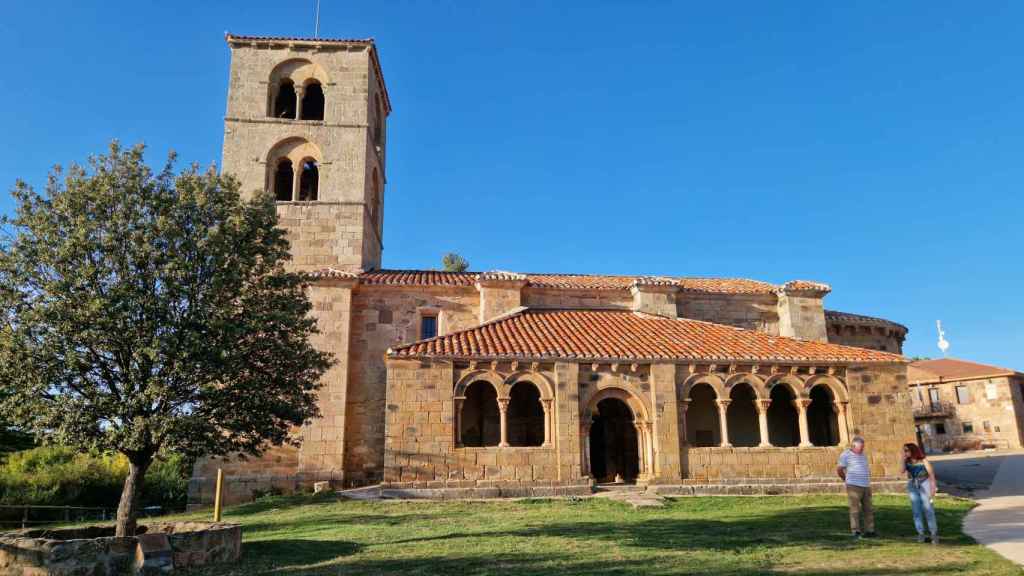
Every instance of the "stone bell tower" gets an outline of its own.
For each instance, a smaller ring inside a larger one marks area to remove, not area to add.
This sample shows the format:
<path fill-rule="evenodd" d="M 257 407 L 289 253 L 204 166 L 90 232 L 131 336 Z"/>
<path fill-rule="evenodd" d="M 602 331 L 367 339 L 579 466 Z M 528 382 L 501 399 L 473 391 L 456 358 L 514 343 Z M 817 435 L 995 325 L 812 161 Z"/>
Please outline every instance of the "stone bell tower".
<path fill-rule="evenodd" d="M 347 271 L 377 269 L 381 264 L 385 160 L 385 127 L 390 105 L 373 40 L 336 40 L 238 36 L 229 34 L 225 37 L 231 50 L 231 69 L 225 125 L 222 170 L 240 179 L 243 195 L 266 189 L 276 196 L 281 225 L 287 229 L 292 248 L 293 264 L 299 270 L 338 269 Z"/>

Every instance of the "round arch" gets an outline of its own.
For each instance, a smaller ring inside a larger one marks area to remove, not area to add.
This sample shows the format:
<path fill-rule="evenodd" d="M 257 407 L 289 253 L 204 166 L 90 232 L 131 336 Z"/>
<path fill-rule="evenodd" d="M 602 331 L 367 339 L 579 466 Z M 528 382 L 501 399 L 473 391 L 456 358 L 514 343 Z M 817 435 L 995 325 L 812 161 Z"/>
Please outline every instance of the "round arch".
<path fill-rule="evenodd" d="M 507 390 L 504 385 L 503 379 L 498 373 L 487 370 L 476 370 L 466 374 L 455 384 L 453 396 L 457 398 L 464 397 L 467 387 L 475 382 L 482 381 L 490 383 L 494 388 L 499 399 L 508 398 Z"/>
<path fill-rule="evenodd" d="M 731 393 L 733 386 L 744 383 L 748 384 L 753 390 L 757 400 L 766 400 L 768 396 L 764 381 L 756 375 L 751 373 L 740 373 L 730 376 L 724 383 L 724 391 Z"/>
<path fill-rule="evenodd" d="M 779 374 L 769 377 L 765 383 L 765 391 L 770 397 L 770 392 L 775 386 L 782 385 L 787 387 L 790 391 L 795 399 L 807 398 L 802 380 L 796 376 L 791 374 Z"/>
<path fill-rule="evenodd" d="M 505 396 L 510 396 L 512 387 L 521 382 L 527 382 L 532 384 L 538 389 L 541 399 L 548 400 L 553 399 L 553 385 L 547 377 L 540 373 L 529 371 L 519 371 L 511 374 L 504 380 L 503 384 Z"/>
<path fill-rule="evenodd" d="M 589 422 L 592 418 L 598 404 L 603 400 L 611 398 L 618 399 L 625 403 L 633 415 L 634 421 L 649 421 L 649 412 L 646 406 L 638 396 L 626 389 L 616 386 L 609 386 L 611 387 L 601 388 L 591 395 L 586 404 L 586 408 L 583 415 L 583 422 Z"/>
<path fill-rule="evenodd" d="M 833 375 L 821 374 L 808 378 L 804 383 L 804 388 L 805 394 L 808 398 L 814 387 L 821 385 L 827 387 L 831 393 L 835 402 L 847 402 L 849 399 L 845 384 Z"/>
<path fill-rule="evenodd" d="M 679 395 L 679 400 L 684 400 L 688 399 L 693 388 L 699 384 L 707 384 L 714 390 L 717 399 L 723 399 L 728 398 L 725 388 L 725 384 L 719 376 L 712 374 L 694 374 L 686 379 L 682 384 Z"/>
<path fill-rule="evenodd" d="M 307 59 L 301 58 L 292 58 L 279 63 L 271 71 L 268 78 L 269 82 L 273 85 L 287 79 L 292 81 L 295 85 L 299 86 L 307 84 L 311 80 L 317 80 L 321 85 L 328 84 L 329 78 L 325 69 L 321 66 Z"/>

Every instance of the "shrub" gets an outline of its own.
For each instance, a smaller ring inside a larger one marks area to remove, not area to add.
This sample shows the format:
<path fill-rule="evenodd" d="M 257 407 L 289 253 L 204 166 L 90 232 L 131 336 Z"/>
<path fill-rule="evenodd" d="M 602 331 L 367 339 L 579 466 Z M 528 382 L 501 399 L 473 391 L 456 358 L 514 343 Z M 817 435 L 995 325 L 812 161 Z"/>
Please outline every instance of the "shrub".
<path fill-rule="evenodd" d="M 70 448 L 55 446 L 45 446 L 10 454 L 0 466 L 0 504 L 17 504 L 116 508 L 128 470 L 128 461 L 123 455 L 80 453 Z M 189 466 L 180 455 L 170 455 L 163 459 L 155 461 L 147 475 L 141 499 L 142 506 L 160 506 L 165 510 L 184 510 L 187 497 Z"/>

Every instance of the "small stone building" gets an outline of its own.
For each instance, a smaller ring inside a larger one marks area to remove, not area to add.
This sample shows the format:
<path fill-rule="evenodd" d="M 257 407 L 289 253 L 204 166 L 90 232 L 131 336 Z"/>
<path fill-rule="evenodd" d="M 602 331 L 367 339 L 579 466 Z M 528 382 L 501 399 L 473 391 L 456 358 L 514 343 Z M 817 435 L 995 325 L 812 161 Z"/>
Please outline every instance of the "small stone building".
<path fill-rule="evenodd" d="M 1008 369 L 951 358 L 913 362 L 908 368 L 908 378 L 919 444 L 931 452 L 978 449 L 982 448 L 1017 449 L 1024 447 L 1024 373 Z"/>
<path fill-rule="evenodd" d="M 333 353 L 339 362 L 325 375 L 320 396 L 321 418 L 300 429 L 301 448 L 276 448 L 257 461 L 200 461 L 189 489 L 193 505 L 210 502 L 215 468 L 228 473 L 229 501 L 244 500 L 260 490 L 294 490 L 322 480 L 343 487 L 382 483 L 388 489 L 415 495 L 542 494 L 589 491 L 592 483 L 617 480 L 680 487 L 764 484 L 796 485 L 833 480 L 836 457 L 851 435 L 859 432 L 871 441 L 873 473 L 880 478 L 897 475 L 899 444 L 914 440 L 904 358 L 899 355 L 906 328 L 884 320 L 824 310 L 829 285 L 797 280 L 780 285 L 745 279 L 382 269 L 387 119 L 392 110 L 373 41 L 226 36 L 232 57 L 224 139 L 223 170 L 239 178 L 245 191 L 268 190 L 277 195 L 280 220 L 292 243 L 293 265 L 316 278 L 309 290 L 320 329 L 317 345 Z"/>

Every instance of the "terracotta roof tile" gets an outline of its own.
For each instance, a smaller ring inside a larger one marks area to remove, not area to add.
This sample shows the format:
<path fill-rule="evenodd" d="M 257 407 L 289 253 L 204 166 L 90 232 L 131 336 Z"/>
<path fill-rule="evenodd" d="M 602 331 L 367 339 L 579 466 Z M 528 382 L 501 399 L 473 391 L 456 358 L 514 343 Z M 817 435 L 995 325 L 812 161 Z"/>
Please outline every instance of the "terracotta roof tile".
<path fill-rule="evenodd" d="M 748 294 L 771 294 L 779 291 L 780 287 L 770 283 L 746 279 L 631 276 L 571 274 L 521 273 L 492 271 L 483 273 L 485 278 L 498 274 L 518 279 L 524 277 L 530 287 L 551 289 L 602 290 L 616 290 L 627 291 L 633 283 L 639 281 L 643 284 L 675 282 L 682 291 L 700 293 Z M 363 284 L 405 286 L 472 286 L 482 274 L 474 272 L 452 272 L 421 270 L 377 270 L 363 273 L 360 278 Z"/>
<path fill-rule="evenodd" d="M 849 313 L 831 310 L 825 310 L 825 317 L 827 323 L 886 327 L 901 330 L 905 333 L 910 331 L 907 327 L 901 324 L 886 319 Z"/>
<path fill-rule="evenodd" d="M 417 286 L 474 286 L 479 274 L 472 272 L 453 272 L 422 270 L 377 270 L 360 274 L 360 283 L 370 285 Z"/>
<path fill-rule="evenodd" d="M 915 361 L 908 366 L 908 381 L 913 382 L 930 382 L 994 377 L 1015 374 L 1014 370 L 951 358 Z"/>
<path fill-rule="evenodd" d="M 904 361 L 903 356 L 859 348 L 773 336 L 759 332 L 688 319 L 672 319 L 624 311 L 590 310 L 523 310 L 518 313 L 463 331 L 399 347 L 389 351 L 389 356 L 400 358 L 503 358 L 534 359 L 557 358 L 592 361 L 600 360 L 651 361 L 655 360 L 816 362 L 821 363 L 888 363 Z"/>

